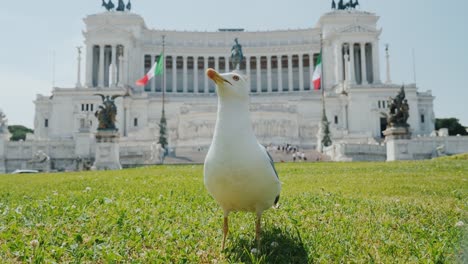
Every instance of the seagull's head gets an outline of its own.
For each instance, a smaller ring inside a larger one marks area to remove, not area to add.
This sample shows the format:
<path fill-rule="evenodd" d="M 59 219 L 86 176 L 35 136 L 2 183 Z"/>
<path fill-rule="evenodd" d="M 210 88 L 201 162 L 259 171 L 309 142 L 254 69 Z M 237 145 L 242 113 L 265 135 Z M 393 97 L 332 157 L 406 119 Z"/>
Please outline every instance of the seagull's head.
<path fill-rule="evenodd" d="M 236 72 L 232 72 L 220 74 L 215 70 L 210 68 L 205 72 L 209 78 L 214 81 L 217 87 L 217 91 L 219 96 L 224 99 L 232 98 L 231 99 L 237 98 L 240 99 L 248 99 L 249 93 L 247 77 L 240 74 Z"/>

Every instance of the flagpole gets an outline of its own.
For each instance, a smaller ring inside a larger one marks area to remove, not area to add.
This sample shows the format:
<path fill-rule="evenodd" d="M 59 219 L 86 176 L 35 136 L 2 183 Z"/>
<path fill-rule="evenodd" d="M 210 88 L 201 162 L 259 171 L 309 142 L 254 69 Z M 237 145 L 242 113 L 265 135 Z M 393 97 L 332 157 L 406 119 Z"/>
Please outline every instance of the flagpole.
<path fill-rule="evenodd" d="M 323 33 L 320 33 L 320 48 L 321 70 L 321 78 L 320 85 L 322 100 L 323 110 L 325 113 L 325 106 L 324 89 L 324 79 L 325 81 L 324 75 L 324 71 L 323 67 L 324 63 L 323 48 Z"/>
<path fill-rule="evenodd" d="M 162 112 L 164 112 L 165 108 L 165 99 L 166 81 L 165 79 L 166 75 L 166 71 L 165 66 L 166 68 L 165 53 L 165 35 L 162 35 L 162 60 L 163 66 L 162 83 L 163 81 L 162 88 Z"/>

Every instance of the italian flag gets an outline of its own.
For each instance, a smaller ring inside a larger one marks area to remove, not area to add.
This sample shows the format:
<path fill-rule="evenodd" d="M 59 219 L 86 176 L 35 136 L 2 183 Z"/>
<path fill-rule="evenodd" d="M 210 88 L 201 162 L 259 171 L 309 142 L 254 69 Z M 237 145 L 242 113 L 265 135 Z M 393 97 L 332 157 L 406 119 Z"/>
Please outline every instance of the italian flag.
<path fill-rule="evenodd" d="M 318 57 L 317 62 L 315 66 L 315 69 L 313 74 L 313 78 L 314 90 L 319 90 L 321 89 L 321 85 L 322 67 L 322 54 L 320 53 Z"/>
<path fill-rule="evenodd" d="M 163 70 L 163 59 L 164 57 L 162 53 L 161 53 L 157 62 L 154 63 L 154 64 L 144 77 L 136 81 L 136 85 L 142 86 L 146 86 L 149 81 L 156 75 L 162 74 Z"/>

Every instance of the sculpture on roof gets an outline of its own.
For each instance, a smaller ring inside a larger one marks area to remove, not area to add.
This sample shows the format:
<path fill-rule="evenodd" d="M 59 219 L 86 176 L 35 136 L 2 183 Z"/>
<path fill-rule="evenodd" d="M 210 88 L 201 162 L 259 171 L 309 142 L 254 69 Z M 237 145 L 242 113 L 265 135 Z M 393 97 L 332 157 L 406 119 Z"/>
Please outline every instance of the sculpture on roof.
<path fill-rule="evenodd" d="M 124 12 L 126 8 L 129 12 L 132 8 L 131 1 L 129 0 L 126 6 L 123 0 L 119 0 L 117 8 L 115 10 L 120 12 Z M 106 3 L 106 1 L 104 0 L 102 0 L 102 6 L 106 8 L 107 11 L 110 11 L 114 9 L 115 7 L 114 3 L 110 0 Z"/>
<path fill-rule="evenodd" d="M 113 4 L 112 0 L 109 0 L 107 3 L 103 0 L 102 1 L 102 6 L 106 8 L 108 12 L 109 11 L 113 9 L 114 9 L 115 5 Z"/>
<path fill-rule="evenodd" d="M 343 0 L 340 0 L 338 3 L 337 9 L 340 10 L 342 10 L 355 9 L 359 4 L 358 0 L 357 0 L 354 2 L 351 0 L 345 4 Z M 333 0 L 332 5 L 332 9 L 336 9 L 336 5 L 334 0 Z"/>
<path fill-rule="evenodd" d="M 108 95 L 106 96 L 102 94 L 93 94 L 100 96 L 102 99 L 103 105 L 99 106 L 99 108 L 95 113 L 95 115 L 99 122 L 98 126 L 98 130 L 117 130 L 115 125 L 117 112 L 117 108 L 115 104 L 115 99 L 122 96 L 123 95 L 116 95 L 110 96 Z"/>
<path fill-rule="evenodd" d="M 231 62 L 234 70 L 238 70 L 240 69 L 240 65 L 241 63 L 244 58 L 242 50 L 242 46 L 238 43 L 238 38 L 235 38 L 235 45 L 232 47 L 231 52 Z"/>
<path fill-rule="evenodd" d="M 409 116 L 409 107 L 408 102 L 405 98 L 404 86 L 402 86 L 398 95 L 394 98 L 390 97 L 388 102 L 389 108 L 389 112 L 387 115 L 387 122 L 390 127 L 410 127 L 407 123 Z"/>
<path fill-rule="evenodd" d="M 129 11 L 131 11 L 132 5 L 131 6 L 131 1 L 129 0 L 126 6 L 126 9 Z"/>
<path fill-rule="evenodd" d="M 123 1 L 124 0 L 119 0 L 118 3 L 118 7 L 117 5 L 116 11 L 121 11 L 121 12 L 125 11 L 125 5 Z"/>

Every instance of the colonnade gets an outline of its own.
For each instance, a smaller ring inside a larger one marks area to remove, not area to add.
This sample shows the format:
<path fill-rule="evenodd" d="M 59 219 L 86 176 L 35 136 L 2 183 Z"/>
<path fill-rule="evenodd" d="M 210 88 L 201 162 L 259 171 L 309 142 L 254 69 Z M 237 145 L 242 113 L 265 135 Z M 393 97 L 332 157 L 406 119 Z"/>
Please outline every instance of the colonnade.
<path fill-rule="evenodd" d="M 92 71 L 87 73 L 86 78 L 86 83 L 88 87 L 108 87 L 115 86 L 120 83 L 124 82 L 123 77 L 123 61 L 124 56 L 129 52 L 120 44 L 116 45 L 101 44 L 97 45 L 87 45 L 87 69 Z"/>
<path fill-rule="evenodd" d="M 248 77 L 251 93 L 257 93 L 285 92 L 310 90 L 312 86 L 312 76 L 315 62 L 318 56 L 318 53 L 304 54 L 268 55 L 247 55 L 240 66 L 240 71 Z M 233 69 L 230 60 L 230 56 L 202 56 L 180 55 L 167 53 L 165 59 L 165 82 L 166 92 L 173 93 L 214 93 L 215 90 L 214 85 L 207 77 L 205 73 L 207 68 L 213 68 L 220 72 L 228 72 Z M 163 76 L 156 76 L 144 89 L 148 92 L 161 92 L 163 84 Z M 148 54 L 144 56 L 144 66 L 142 69 L 142 74 L 146 73 L 159 58 L 159 55 L 152 55 Z"/>
<path fill-rule="evenodd" d="M 342 81 L 346 80 L 353 84 L 367 85 L 380 82 L 379 77 L 379 72 L 378 51 L 376 43 L 360 42 L 347 42 L 343 43 L 336 43 L 335 48 L 336 59 L 335 66 L 335 73 L 339 80 L 337 81 Z"/>

